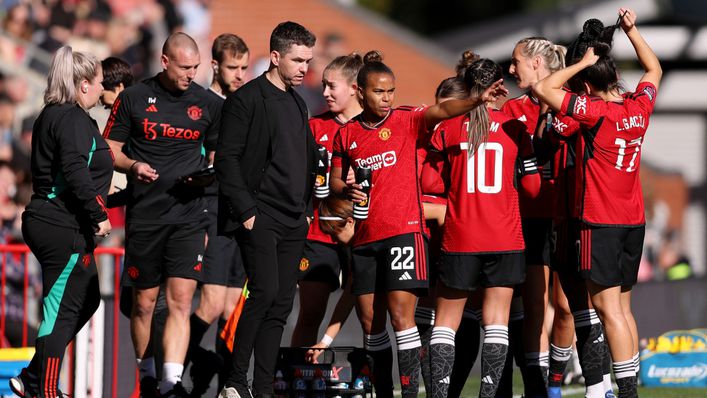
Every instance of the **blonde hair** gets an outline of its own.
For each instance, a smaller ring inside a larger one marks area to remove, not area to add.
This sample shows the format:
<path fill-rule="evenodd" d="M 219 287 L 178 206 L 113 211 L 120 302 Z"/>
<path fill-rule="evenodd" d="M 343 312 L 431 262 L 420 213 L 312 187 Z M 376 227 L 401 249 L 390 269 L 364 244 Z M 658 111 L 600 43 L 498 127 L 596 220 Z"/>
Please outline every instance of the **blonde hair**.
<path fill-rule="evenodd" d="M 565 67 L 565 55 L 567 51 L 566 47 L 559 45 L 553 43 L 547 39 L 542 37 L 531 37 L 520 40 L 516 45 L 522 45 L 521 52 L 525 57 L 531 58 L 539 55 L 543 60 L 548 70 L 552 73 Z"/>
<path fill-rule="evenodd" d="M 95 78 L 101 65 L 94 55 L 80 52 L 73 52 L 71 46 L 63 46 L 56 53 L 51 65 L 47 80 L 47 88 L 44 94 L 44 105 L 72 103 L 76 102 L 76 91 L 80 82 L 84 79 L 90 81 Z"/>

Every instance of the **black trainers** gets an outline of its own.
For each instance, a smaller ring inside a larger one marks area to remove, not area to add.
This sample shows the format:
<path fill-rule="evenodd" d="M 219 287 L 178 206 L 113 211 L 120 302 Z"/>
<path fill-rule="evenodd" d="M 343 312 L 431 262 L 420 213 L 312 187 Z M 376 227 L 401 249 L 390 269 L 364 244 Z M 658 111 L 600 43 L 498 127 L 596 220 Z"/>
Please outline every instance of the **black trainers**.
<path fill-rule="evenodd" d="M 223 363 L 222 359 L 219 355 L 212 351 L 201 348 L 192 356 L 192 364 L 190 370 L 190 374 L 192 381 L 193 388 L 191 393 L 192 397 L 200 397 L 208 391 L 212 380 L 215 375 L 220 372 L 223 367 Z"/>
<path fill-rule="evenodd" d="M 23 368 L 18 376 L 10 378 L 9 382 L 9 386 L 12 392 L 20 398 L 34 398 L 39 397 L 39 385 L 38 378 L 28 372 L 26 368 Z"/>
<path fill-rule="evenodd" d="M 182 384 L 181 382 L 178 382 L 172 389 L 160 395 L 161 398 L 190 398 L 191 396 L 185 389 Z"/>
<path fill-rule="evenodd" d="M 140 398 L 159 398 L 158 385 L 156 378 L 149 376 L 140 379 Z"/>

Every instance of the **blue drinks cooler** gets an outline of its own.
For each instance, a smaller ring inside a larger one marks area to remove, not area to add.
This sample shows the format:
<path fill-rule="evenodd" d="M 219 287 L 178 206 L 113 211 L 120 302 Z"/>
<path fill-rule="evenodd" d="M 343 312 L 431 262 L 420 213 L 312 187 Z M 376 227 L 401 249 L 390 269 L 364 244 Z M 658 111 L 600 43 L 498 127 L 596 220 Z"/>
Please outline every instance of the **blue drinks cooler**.
<path fill-rule="evenodd" d="M 274 386 L 275 397 L 312 397 L 316 398 L 337 397 L 361 398 L 372 396 L 372 387 L 367 357 L 363 349 L 352 347 L 334 347 L 327 349 L 319 356 L 317 365 L 305 362 L 305 355 L 309 348 L 285 347 L 279 350 Z"/>
<path fill-rule="evenodd" d="M 34 347 L 25 347 L 21 348 L 6 348 L 0 349 L 0 396 L 14 396 L 9 387 L 9 379 L 20 374 L 21 370 L 28 365 L 35 351 Z"/>

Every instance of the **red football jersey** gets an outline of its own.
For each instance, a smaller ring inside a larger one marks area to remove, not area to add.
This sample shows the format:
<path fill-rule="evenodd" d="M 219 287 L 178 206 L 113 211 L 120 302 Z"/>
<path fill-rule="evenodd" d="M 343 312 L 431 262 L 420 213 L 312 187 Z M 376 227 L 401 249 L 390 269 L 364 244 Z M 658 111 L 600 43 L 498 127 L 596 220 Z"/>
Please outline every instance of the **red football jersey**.
<path fill-rule="evenodd" d="M 532 178 L 539 178 L 530 138 L 523 123 L 497 110 L 490 110 L 490 131 L 488 140 L 472 157 L 468 157 L 468 115 L 445 121 L 434 133 L 431 140 L 431 146 L 445 155 L 449 163 L 448 202 L 443 233 L 442 249 L 449 253 L 521 252 L 525 247 L 521 225 L 518 192 L 516 186 L 516 174 L 520 164 L 524 174 L 536 174 Z"/>
<path fill-rule="evenodd" d="M 570 93 L 566 94 L 561 107 L 561 113 L 571 117 L 580 123 L 582 128 L 579 148 L 577 152 L 581 183 L 581 217 L 585 222 L 595 225 L 624 226 L 636 226 L 645 224 L 645 215 L 642 191 L 639 175 L 640 170 L 641 148 L 653 109 L 657 93 L 656 87 L 652 83 L 644 82 L 638 85 L 635 92 L 625 94 L 622 102 L 608 102 L 597 97 L 581 96 Z"/>
<path fill-rule="evenodd" d="M 400 107 L 392 110 L 383 123 L 375 128 L 370 128 L 362 123 L 358 117 L 341 127 L 334 141 L 332 167 L 341 167 L 345 176 L 349 166 L 357 167 L 365 163 L 372 168 L 372 187 L 370 193 L 370 204 L 368 218 L 363 221 L 358 221 L 352 243 L 354 247 L 406 233 L 424 232 L 424 218 L 421 206 L 417 148 L 427 143 L 429 137 L 425 126 L 424 113 L 425 108 Z"/>
<path fill-rule="evenodd" d="M 552 218 L 556 213 L 556 205 L 557 195 L 554 176 L 557 174 L 553 167 L 556 163 L 551 160 L 543 164 L 537 164 L 542 177 L 540 194 L 536 197 L 532 198 L 525 196 L 521 196 L 520 201 L 520 209 L 522 217 L 535 218 Z M 540 108 L 539 101 L 525 93 L 524 95 L 506 101 L 501 110 L 507 115 L 517 119 L 525 124 L 527 131 L 532 138 L 535 134 L 539 116 Z M 556 151 L 553 155 L 553 159 L 559 155 Z"/>
<path fill-rule="evenodd" d="M 343 125 L 332 112 L 327 112 L 309 119 L 309 124 L 314 136 L 316 142 L 326 148 L 329 154 L 331 160 L 334 139 L 337 131 Z M 319 208 L 320 200 L 313 197 L 314 217 L 309 229 L 307 239 L 324 243 L 334 244 L 335 242 L 331 236 L 323 232 L 319 226 Z"/>
<path fill-rule="evenodd" d="M 446 198 L 446 185 L 445 187 L 446 174 L 448 174 L 448 169 L 445 158 L 439 152 L 425 150 L 425 157 L 421 165 L 420 180 L 423 196 L 428 195 L 438 197 Z M 418 150 L 418 155 L 421 153 Z"/>
<path fill-rule="evenodd" d="M 552 177 L 555 183 L 554 188 L 556 195 L 555 206 L 556 210 L 555 217 L 559 219 L 578 218 L 579 214 L 580 202 L 577 198 L 577 169 L 576 162 L 577 136 L 575 135 L 581 128 L 578 122 L 571 118 L 563 115 L 554 115 L 549 136 L 553 150 L 552 167 L 553 174 Z"/>

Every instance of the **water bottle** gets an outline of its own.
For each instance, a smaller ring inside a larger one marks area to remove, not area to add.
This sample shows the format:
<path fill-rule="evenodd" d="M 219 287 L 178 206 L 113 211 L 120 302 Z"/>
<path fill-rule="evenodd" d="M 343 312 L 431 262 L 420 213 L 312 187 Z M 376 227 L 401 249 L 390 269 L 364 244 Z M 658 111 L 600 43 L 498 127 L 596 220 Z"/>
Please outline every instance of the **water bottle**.
<path fill-rule="evenodd" d="M 286 397 L 289 395 L 287 391 L 288 389 L 288 383 L 284 378 L 283 374 L 281 370 L 277 370 L 273 384 L 273 387 L 276 397 Z"/>
<path fill-rule="evenodd" d="M 357 377 L 354 382 L 352 388 L 352 389 L 359 390 L 365 390 L 366 384 L 365 386 L 366 381 L 364 380 L 365 376 L 361 376 L 363 377 Z"/>
<path fill-rule="evenodd" d="M 323 199 L 328 196 L 330 191 L 329 186 L 329 155 L 327 150 L 323 145 L 318 147 L 316 159 L 317 164 L 316 167 L 316 175 L 315 198 Z"/>
<path fill-rule="evenodd" d="M 356 184 L 361 186 L 360 190 L 366 194 L 367 198 L 357 203 L 354 203 L 353 210 L 353 215 L 356 220 L 364 220 L 368 218 L 370 199 L 371 180 L 372 172 L 370 166 L 364 164 L 358 167 L 355 172 L 355 176 Z"/>

